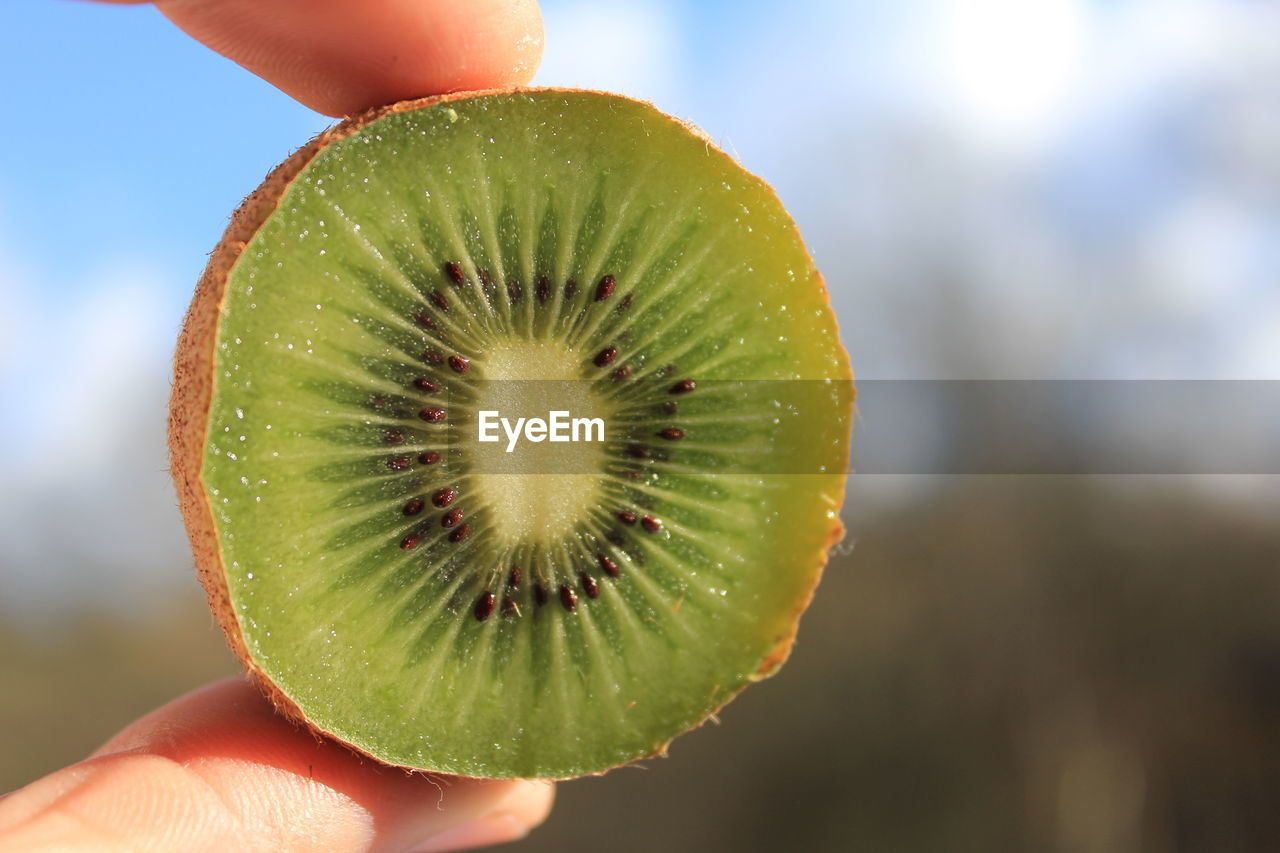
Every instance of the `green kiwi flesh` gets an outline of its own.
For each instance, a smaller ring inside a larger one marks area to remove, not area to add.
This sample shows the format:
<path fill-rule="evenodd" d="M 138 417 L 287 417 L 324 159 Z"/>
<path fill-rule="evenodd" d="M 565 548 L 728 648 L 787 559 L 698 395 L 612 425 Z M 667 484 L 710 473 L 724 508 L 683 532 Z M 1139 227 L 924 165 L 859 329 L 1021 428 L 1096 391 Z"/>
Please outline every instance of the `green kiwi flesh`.
<path fill-rule="evenodd" d="M 771 190 L 697 132 L 641 102 L 567 89 L 474 93 L 396 105 L 338 125 L 284 163 L 238 213 L 201 282 L 179 346 L 171 425 L 175 477 L 203 583 L 231 645 L 281 711 L 387 764 L 475 777 L 567 778 L 599 772 L 656 753 L 782 662 L 835 538 L 848 454 L 853 385 L 824 288 L 793 224 Z M 604 441 L 527 445 L 531 459 L 476 440 L 479 411 L 525 416 L 561 408 L 602 417 Z"/>

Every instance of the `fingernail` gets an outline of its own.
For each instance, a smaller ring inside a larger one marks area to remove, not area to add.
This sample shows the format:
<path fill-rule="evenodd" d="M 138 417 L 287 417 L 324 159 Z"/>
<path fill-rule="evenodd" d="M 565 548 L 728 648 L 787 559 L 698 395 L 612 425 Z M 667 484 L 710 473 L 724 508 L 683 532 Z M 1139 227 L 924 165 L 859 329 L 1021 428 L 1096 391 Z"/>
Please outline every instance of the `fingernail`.
<path fill-rule="evenodd" d="M 510 813 L 500 812 L 450 829 L 428 839 L 418 846 L 411 848 L 410 853 L 445 853 L 445 851 L 458 851 L 518 840 L 526 836 L 530 829 Z"/>

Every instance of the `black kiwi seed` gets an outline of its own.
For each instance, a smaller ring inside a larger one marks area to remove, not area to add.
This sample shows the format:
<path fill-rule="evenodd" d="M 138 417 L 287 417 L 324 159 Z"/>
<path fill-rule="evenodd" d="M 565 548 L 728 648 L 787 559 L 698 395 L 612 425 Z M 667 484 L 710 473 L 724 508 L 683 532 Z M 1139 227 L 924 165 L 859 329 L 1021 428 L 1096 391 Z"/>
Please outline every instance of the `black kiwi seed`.
<path fill-rule="evenodd" d="M 636 523 L 637 517 L 634 512 L 626 511 L 621 511 L 617 513 L 617 517 L 625 524 L 629 525 L 633 525 Z"/>
<path fill-rule="evenodd" d="M 657 534 L 662 528 L 662 523 L 657 519 L 648 515 L 641 517 L 641 524 L 644 530 L 651 534 Z"/>
<path fill-rule="evenodd" d="M 455 529 L 450 533 L 449 537 L 450 541 L 455 543 L 460 542 L 467 538 L 471 531 L 471 526 L 468 524 L 463 524 L 462 526 Z"/>
<path fill-rule="evenodd" d="M 549 298 L 551 285 L 549 277 L 544 275 L 540 277 L 536 287 L 536 297 L 540 302 L 544 302 Z"/>
<path fill-rule="evenodd" d="M 670 441 L 674 441 L 682 439 L 685 434 L 683 430 L 675 427 L 662 429 L 658 434 L 663 439 Z"/>
<path fill-rule="evenodd" d="M 450 367 L 456 372 L 460 374 L 466 373 L 469 368 L 469 359 L 458 355 L 451 355 L 448 360 Z"/>
<path fill-rule="evenodd" d="M 602 554 L 598 556 L 598 561 L 603 571 L 610 577 L 618 577 L 620 573 L 617 565 L 612 559 Z"/>
<path fill-rule="evenodd" d="M 678 406 L 675 400 L 669 400 L 664 403 L 661 408 L 662 413 L 669 415 L 674 415 L 678 410 Z"/>
<path fill-rule="evenodd" d="M 565 281 L 564 290 L 564 297 L 566 301 L 572 299 L 576 292 L 577 286 L 577 281 L 573 279 L 569 279 Z"/>
<path fill-rule="evenodd" d="M 674 394 L 685 394 L 693 391 L 696 387 L 696 381 L 692 379 L 684 379 L 674 385 L 669 389 L 669 393 Z"/>
<path fill-rule="evenodd" d="M 486 591 L 479 596 L 476 602 L 474 609 L 474 615 L 477 620 L 482 622 L 487 620 L 492 614 L 495 608 L 495 594 L 489 591 Z"/>
<path fill-rule="evenodd" d="M 385 431 L 384 435 L 384 441 L 389 444 L 399 444 L 405 442 L 405 434 L 400 430 L 393 429 Z"/>
<path fill-rule="evenodd" d="M 486 295 L 491 295 L 494 290 L 494 286 L 491 277 L 490 272 L 486 269 L 480 269 L 478 273 L 482 288 Z"/>
<path fill-rule="evenodd" d="M 519 566 L 513 566 L 510 570 L 508 578 L 508 585 L 511 589 L 515 589 L 519 587 L 522 579 L 522 574 Z"/>
<path fill-rule="evenodd" d="M 413 318 L 418 325 L 424 328 L 435 330 L 436 326 L 435 321 L 429 316 L 423 313 L 416 313 Z"/>
<path fill-rule="evenodd" d="M 630 444 L 626 449 L 626 453 L 632 457 L 642 459 L 647 458 L 651 455 L 649 449 L 641 445 L 635 444 Z"/>
<path fill-rule="evenodd" d="M 428 465 L 439 463 L 441 456 L 438 452 L 432 451 L 428 451 L 419 455 L 418 460 L 421 464 Z"/>
<path fill-rule="evenodd" d="M 628 378 L 632 372 L 632 367 L 628 364 L 624 364 L 615 370 L 611 375 L 615 381 Z"/>
<path fill-rule="evenodd" d="M 540 606 L 545 605 L 548 599 L 548 594 L 544 585 L 539 581 L 535 581 L 534 586 L 534 599 L 537 605 Z"/>
<path fill-rule="evenodd" d="M 392 470 L 405 470 L 409 468 L 411 464 L 411 458 L 406 456 L 402 456 L 398 457 L 393 457 L 387 460 L 387 466 Z"/>
<path fill-rule="evenodd" d="M 444 268 L 446 273 L 453 283 L 460 286 L 465 283 L 465 278 L 464 273 L 460 265 L 456 262 L 451 261 L 444 264 Z"/>
<path fill-rule="evenodd" d="M 597 581 L 589 574 L 581 571 L 580 576 L 581 583 L 584 591 L 590 599 L 594 599 L 598 598 L 600 591 Z"/>
<path fill-rule="evenodd" d="M 513 279 L 508 282 L 507 290 L 510 301 L 514 303 L 520 300 L 522 293 L 522 289 L 520 284 L 517 280 Z"/>
<path fill-rule="evenodd" d="M 441 522 L 442 527 L 447 528 L 454 528 L 463 518 L 463 510 L 459 507 L 455 507 L 442 517 Z"/>
<path fill-rule="evenodd" d="M 595 296 L 595 301 L 600 302 L 608 298 L 614 291 L 616 284 L 616 278 L 611 274 L 606 274 L 598 283 Z"/>
<path fill-rule="evenodd" d="M 421 540 L 421 536 L 418 532 L 413 532 L 404 537 L 400 543 L 400 548 L 404 550 L 409 550 L 418 545 Z"/>
<path fill-rule="evenodd" d="M 446 418 L 446 414 L 445 410 L 437 408 L 425 408 L 419 412 L 419 418 L 427 422 L 434 423 L 440 422 Z"/>
<path fill-rule="evenodd" d="M 447 297 L 442 293 L 439 290 L 433 289 L 430 294 L 430 298 L 435 305 L 442 310 L 445 311 L 449 311 L 449 303 Z"/>
<path fill-rule="evenodd" d="M 620 312 L 625 311 L 630 308 L 633 302 L 634 294 L 628 292 L 619 305 L 617 310 Z"/>
<path fill-rule="evenodd" d="M 424 362 L 435 365 L 441 364 L 443 361 L 443 356 L 437 350 L 429 349 L 423 352 L 421 357 Z"/>
<path fill-rule="evenodd" d="M 414 380 L 414 386 L 420 390 L 429 393 L 435 393 L 439 391 L 439 386 L 437 383 L 425 378 L 418 378 Z"/>
<path fill-rule="evenodd" d="M 432 497 L 432 501 L 433 505 L 439 508 L 444 508 L 450 505 L 454 500 L 456 496 L 456 490 L 451 487 L 444 487 L 435 493 Z"/>
<path fill-rule="evenodd" d="M 604 367 L 612 363 L 616 358 L 618 354 L 617 348 L 613 346 L 609 346 L 600 351 L 594 358 L 595 365 L 599 367 Z"/>
<path fill-rule="evenodd" d="M 567 585 L 561 585 L 559 591 L 560 602 L 566 611 L 572 612 L 576 609 L 577 603 L 577 596 L 573 589 Z"/>
<path fill-rule="evenodd" d="M 504 616 L 508 616 L 519 615 L 519 609 L 514 599 L 509 595 L 504 595 L 502 602 L 502 612 Z"/>
<path fill-rule="evenodd" d="M 425 505 L 423 499 L 415 498 L 406 503 L 403 508 L 404 515 L 409 516 L 416 515 L 421 512 Z"/>

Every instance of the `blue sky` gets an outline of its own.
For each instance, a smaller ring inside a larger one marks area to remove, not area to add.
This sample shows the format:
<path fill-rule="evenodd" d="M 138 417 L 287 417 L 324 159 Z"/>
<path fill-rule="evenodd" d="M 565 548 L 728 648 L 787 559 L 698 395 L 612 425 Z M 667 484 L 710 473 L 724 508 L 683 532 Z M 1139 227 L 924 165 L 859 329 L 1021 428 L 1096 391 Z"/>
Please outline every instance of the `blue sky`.
<path fill-rule="evenodd" d="M 0 141 L 0 218 L 6 243 L 23 246 L 29 260 L 48 264 L 48 274 L 72 290 L 91 286 L 90 278 L 105 258 L 146 259 L 161 269 L 194 275 L 229 211 L 276 160 L 329 122 L 186 38 L 149 6 L 123 7 L 59 0 L 9 0 L 0 29 L 0 65 L 8 81 L 3 98 L 7 114 L 24 117 L 25 129 Z"/>
<path fill-rule="evenodd" d="M 544 4 L 548 52 L 537 82 L 609 89 L 649 99 L 702 127 L 779 190 L 826 275 L 856 371 L 866 378 L 1280 378 L 1280 7 L 1251 0 L 799 0 L 793 3 L 655 0 L 553 0 Z M 330 123 L 177 32 L 154 9 L 54 0 L 6 0 L 0 18 L 0 100 L 12 125 L 0 138 L 0 413 L 0 576 L 16 578 L 34 601 L 80 587 L 92 594 L 189 583 L 188 561 L 165 469 L 163 428 L 169 354 L 190 292 L 231 211 L 276 162 Z M 65 521 L 67 494 L 89 510 Z"/>

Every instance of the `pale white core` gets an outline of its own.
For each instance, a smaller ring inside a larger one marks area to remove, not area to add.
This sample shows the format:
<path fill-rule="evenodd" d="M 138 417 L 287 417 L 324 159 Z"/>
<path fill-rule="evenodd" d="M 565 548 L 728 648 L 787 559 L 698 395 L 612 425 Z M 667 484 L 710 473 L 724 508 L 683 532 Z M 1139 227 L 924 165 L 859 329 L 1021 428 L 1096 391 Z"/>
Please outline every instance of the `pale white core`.
<path fill-rule="evenodd" d="M 552 546 L 582 522 L 604 499 L 605 442 L 519 442 L 514 452 L 507 453 L 507 435 L 499 428 L 500 441 L 481 443 L 474 432 L 466 437 L 466 453 L 473 465 L 471 479 L 480 498 L 494 515 L 493 532 L 507 545 L 530 541 Z M 494 410 L 514 424 L 518 418 L 547 418 L 551 410 L 568 411 L 572 417 L 604 418 L 606 441 L 612 428 L 612 408 L 594 392 L 582 375 L 583 354 L 569 349 L 560 341 L 512 340 L 495 344 L 483 353 L 483 381 L 477 384 L 473 411 Z"/>

